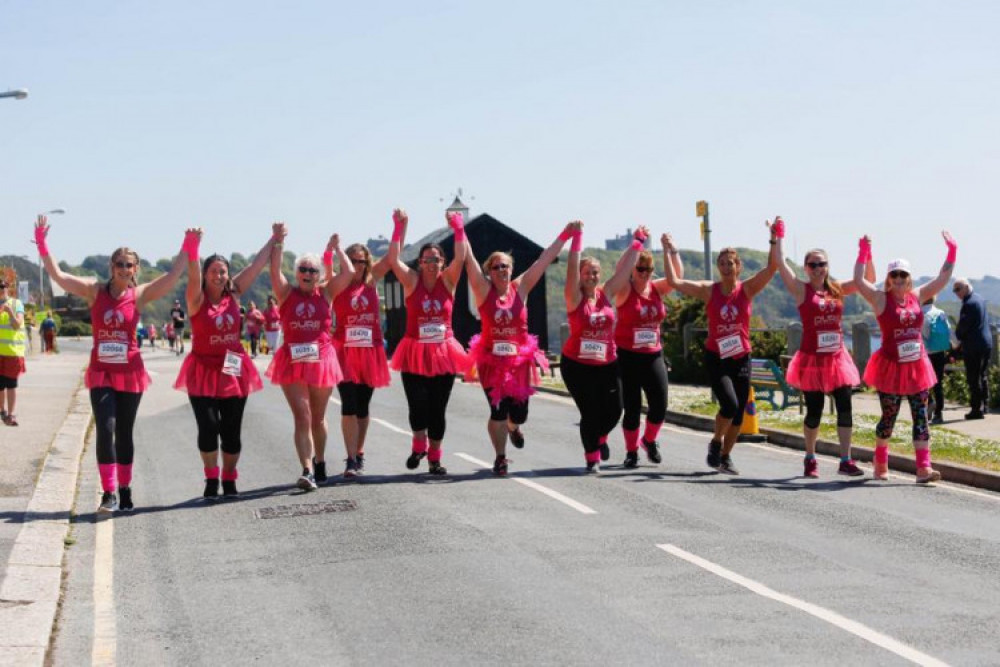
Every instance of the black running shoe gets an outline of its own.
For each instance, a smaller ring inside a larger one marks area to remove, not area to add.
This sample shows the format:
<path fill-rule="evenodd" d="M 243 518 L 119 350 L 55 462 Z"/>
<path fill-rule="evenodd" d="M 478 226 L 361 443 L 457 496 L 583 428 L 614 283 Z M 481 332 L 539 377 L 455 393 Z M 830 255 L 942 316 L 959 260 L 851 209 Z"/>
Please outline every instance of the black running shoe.
<path fill-rule="evenodd" d="M 448 474 L 447 469 L 437 461 L 429 461 L 428 472 L 429 474 L 435 476 L 443 476 Z"/>
<path fill-rule="evenodd" d="M 344 479 L 355 479 L 358 475 L 358 469 L 357 464 L 355 459 L 351 458 L 346 458 L 346 466 L 343 475 Z"/>
<path fill-rule="evenodd" d="M 418 468 L 422 459 L 426 456 L 426 452 L 412 452 L 409 456 L 406 461 L 406 465 L 407 469 L 413 470 Z"/>
<path fill-rule="evenodd" d="M 645 450 L 648 460 L 653 463 L 657 464 L 661 463 L 662 459 L 657 442 L 648 442 L 642 439 L 642 445 Z"/>
<path fill-rule="evenodd" d="M 360 473 L 364 471 L 364 454 L 359 452 L 355 459 L 356 460 L 358 472 Z"/>
<path fill-rule="evenodd" d="M 498 456 L 495 461 L 493 467 L 493 473 L 498 476 L 506 476 L 508 472 L 508 459 L 504 456 Z"/>
<path fill-rule="evenodd" d="M 731 455 L 722 455 L 718 470 L 723 473 L 736 476 L 740 474 L 739 470 L 735 466 L 730 456 Z"/>
<path fill-rule="evenodd" d="M 600 443 L 600 457 L 601 461 L 608 461 L 610 457 L 610 449 L 607 443 Z"/>
<path fill-rule="evenodd" d="M 115 494 L 110 492 L 104 492 L 97 513 L 108 514 L 112 513 L 118 509 L 118 502 Z"/>
<path fill-rule="evenodd" d="M 521 432 L 519 428 L 513 431 L 509 431 L 509 436 L 511 443 L 514 447 L 519 449 L 523 448 L 525 444 L 525 440 L 522 432 Z"/>
<path fill-rule="evenodd" d="M 223 496 L 227 498 L 233 498 L 238 497 L 239 494 L 237 489 L 235 480 L 222 480 L 222 486 Z"/>
<path fill-rule="evenodd" d="M 328 478 L 325 461 L 317 461 L 313 458 L 313 473 L 314 481 L 318 484 L 322 484 L 327 482 Z"/>
<path fill-rule="evenodd" d="M 123 511 L 131 511 L 135 508 L 132 499 L 130 487 L 120 487 L 118 491 L 119 501 L 119 509 Z"/>
<path fill-rule="evenodd" d="M 596 474 L 600 473 L 600 461 L 586 461 L 586 474 Z"/>
<path fill-rule="evenodd" d="M 626 453 L 626 457 L 623 463 L 623 467 L 629 469 L 633 469 L 638 467 L 638 451 L 630 451 Z"/>
<path fill-rule="evenodd" d="M 213 500 L 217 498 L 219 494 L 219 479 L 206 479 L 203 495 L 205 499 Z"/>
<path fill-rule="evenodd" d="M 709 444 L 706 460 L 707 465 L 712 468 L 718 469 L 721 463 L 721 457 L 722 443 L 713 439 Z"/>

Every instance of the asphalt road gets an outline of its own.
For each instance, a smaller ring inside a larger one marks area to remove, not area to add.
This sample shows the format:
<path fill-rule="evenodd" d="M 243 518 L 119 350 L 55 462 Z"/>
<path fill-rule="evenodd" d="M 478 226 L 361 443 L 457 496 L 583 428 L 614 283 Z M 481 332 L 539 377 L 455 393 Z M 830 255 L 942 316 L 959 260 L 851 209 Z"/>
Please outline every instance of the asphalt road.
<path fill-rule="evenodd" d="M 612 435 L 612 459 L 599 476 L 584 476 L 575 407 L 560 397 L 536 397 L 532 402 L 525 450 L 511 450 L 511 478 L 499 479 L 467 456 L 489 464 L 493 455 L 485 434 L 486 406 L 480 387 L 455 384 L 443 461 L 452 474 L 441 480 L 404 469 L 409 446 L 405 403 L 399 383 L 374 395 L 365 477 L 353 483 L 336 482 L 308 495 L 291 488 L 299 473 L 291 440 L 291 417 L 281 392 L 270 386 L 250 398 L 245 419 L 239 501 L 205 504 L 193 415 L 184 395 L 170 388 L 180 361 L 159 351 L 146 357 L 155 384 L 142 401 L 137 428 L 136 513 L 99 521 L 94 516 L 98 494 L 92 442 L 85 453 L 63 604 L 52 654 L 55 664 L 95 663 L 187 665 L 314 662 L 321 664 L 1000 664 L 1000 496 L 950 487 L 918 488 L 908 476 L 881 483 L 837 478 L 835 460 L 821 459 L 821 480 L 800 479 L 800 453 L 741 444 L 733 456 L 743 476 L 726 477 L 704 467 L 705 434 L 667 428 L 661 438 L 665 463 L 624 471 L 621 432 Z M 274 509 L 317 511 L 337 501 L 351 501 L 353 510 L 259 519 Z M 338 406 L 330 404 L 332 469 L 342 470 Z"/>

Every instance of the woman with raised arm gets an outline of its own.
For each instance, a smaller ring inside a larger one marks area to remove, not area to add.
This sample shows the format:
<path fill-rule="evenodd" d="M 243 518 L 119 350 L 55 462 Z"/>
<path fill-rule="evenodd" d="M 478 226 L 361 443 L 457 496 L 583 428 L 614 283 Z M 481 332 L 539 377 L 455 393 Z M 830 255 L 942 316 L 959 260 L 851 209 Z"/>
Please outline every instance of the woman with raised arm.
<path fill-rule="evenodd" d="M 838 474 L 857 477 L 864 474 L 851 457 L 851 440 L 853 428 L 852 405 L 852 387 L 860 385 L 860 378 L 854 361 L 844 345 L 841 319 L 844 305 L 844 297 L 858 291 L 854 281 L 839 282 L 830 276 L 828 256 L 824 250 L 812 249 L 805 254 L 804 265 L 807 281 L 799 280 L 787 264 L 783 252 L 784 225 L 780 225 L 776 245 L 779 274 L 786 288 L 796 302 L 803 326 L 801 344 L 788 366 L 787 381 L 802 392 L 807 406 L 803 426 L 805 446 L 804 477 L 819 478 L 818 465 L 815 453 L 825 396 L 832 395 L 837 414 L 837 429 L 840 451 Z M 874 280 L 874 268 L 870 261 L 865 265 L 869 280 Z"/>
<path fill-rule="evenodd" d="M 615 329 L 615 335 L 621 379 L 624 410 L 622 428 L 626 447 L 625 468 L 637 468 L 640 442 L 649 461 L 658 465 L 662 460 L 657 438 L 666 416 L 668 383 L 666 364 L 663 358 L 660 328 L 666 314 L 664 299 L 673 289 L 665 278 L 653 280 L 654 264 L 653 253 L 641 249 L 628 281 L 613 295 L 618 317 Z M 663 262 L 671 264 L 676 275 L 683 278 L 683 267 L 678 250 L 663 253 Z M 645 429 L 640 441 L 639 431 L 643 393 L 648 407 Z M 647 236 L 638 239 L 644 243 Z"/>
<path fill-rule="evenodd" d="M 402 238 L 409 220 L 403 212 L 394 213 L 394 230 L 388 256 L 389 265 L 403 287 L 407 318 L 406 332 L 392 355 L 391 367 L 400 372 L 408 404 L 409 420 L 412 432 L 411 454 L 407 458 L 406 467 L 412 470 L 418 468 L 422 458 L 427 457 L 429 475 L 447 475 L 447 469 L 441 464 L 442 442 L 446 428 L 446 411 L 456 374 L 465 372 L 471 362 L 460 343 L 454 338 L 451 327 L 454 294 L 461 275 L 466 252 L 465 233 L 461 213 L 447 213 L 448 225 L 454 230 L 454 259 L 444 269 L 445 253 L 439 244 L 429 243 L 421 247 L 418 254 L 419 268 L 415 271 L 399 260 Z"/>
<path fill-rule="evenodd" d="M 642 245 L 638 235 L 649 234 L 642 226 L 636 232 L 636 238 L 618 263 L 614 275 L 602 285 L 600 261 L 590 256 L 581 258 L 582 242 L 582 222 L 573 236 L 567 266 L 567 276 L 564 292 L 570 334 L 563 346 L 560 362 L 560 369 L 565 384 L 580 412 L 580 435 L 584 450 L 587 473 L 599 473 L 601 460 L 609 460 L 607 437 L 617 424 L 623 411 L 621 387 L 614 333 L 616 314 L 608 294 L 615 294 L 626 284 Z"/>
<path fill-rule="evenodd" d="M 134 454 L 133 428 L 142 394 L 150 384 L 136 340 L 137 326 L 143 306 L 168 294 L 182 274 L 190 257 L 197 258 L 201 229 L 187 229 L 181 250 L 168 272 L 147 283 L 137 284 L 136 277 L 140 270 L 138 254 L 127 247 L 119 247 L 112 254 L 110 261 L 110 278 L 105 284 L 92 277 L 80 277 L 63 272 L 49 252 L 46 239 L 50 228 L 45 215 L 39 215 L 35 227 L 35 238 L 39 254 L 50 278 L 66 291 L 84 299 L 90 308 L 94 345 L 85 378 L 95 418 L 97 460 L 103 493 L 98 512 L 110 513 L 116 510 L 131 511 L 134 507 L 131 489 Z"/>
<path fill-rule="evenodd" d="M 276 350 L 266 373 L 273 383 L 280 385 L 293 414 L 295 448 L 303 471 L 295 485 L 306 493 L 328 480 L 325 456 L 328 431 L 325 411 L 334 387 L 344 376 L 331 340 L 332 300 L 353 280 L 354 271 L 349 262 L 343 267 L 341 273 L 321 284 L 321 259 L 313 254 L 303 254 L 295 261 L 295 283 L 289 283 L 281 271 L 283 244 L 279 241 L 272 245 L 270 257 L 270 274 L 272 290 L 278 303 L 284 343 Z M 330 247 L 339 247 L 339 237 L 335 233 L 330 239 Z"/>
<path fill-rule="evenodd" d="M 513 279 L 513 256 L 503 252 L 492 252 L 480 269 L 470 245 L 466 240 L 466 271 L 480 317 L 483 332 L 471 339 L 469 352 L 475 363 L 476 374 L 469 370 L 466 380 L 478 379 L 484 389 L 490 408 L 487 430 L 495 451 L 494 474 L 501 476 L 507 475 L 509 462 L 506 456 L 507 437 L 516 448 L 523 448 L 525 440 L 520 428 L 527 420 L 529 399 L 540 382 L 538 366 L 549 367 L 538 345 L 537 337 L 528 333 L 528 296 L 567 241 L 581 228 L 579 222 L 568 223 L 559 236 L 524 273 Z"/>
<path fill-rule="evenodd" d="M 888 480 L 888 446 L 903 398 L 909 402 L 913 422 L 912 433 L 916 464 L 916 483 L 925 484 L 939 480 L 941 476 L 931 465 L 928 411 L 929 391 L 936 382 L 936 376 L 923 343 L 922 333 L 923 315 L 921 304 L 944 288 L 950 280 L 957 254 L 957 244 L 946 230 L 942 235 L 948 249 L 947 257 L 937 277 L 921 286 L 913 287 L 909 264 L 904 258 L 890 261 L 883 289 L 878 289 L 864 277 L 866 263 L 871 261 L 871 240 L 866 234 L 859 242 L 859 254 L 854 273 L 854 281 L 860 294 L 873 307 L 882 335 L 881 347 L 870 358 L 863 377 L 865 383 L 876 388 L 879 394 L 882 416 L 876 428 L 876 447 L 874 463 L 874 478 Z"/>
<path fill-rule="evenodd" d="M 707 305 L 708 335 L 705 345 L 705 363 L 712 389 L 720 405 L 706 459 L 708 466 L 728 474 L 739 475 L 731 456 L 738 436 L 750 390 L 751 364 L 751 347 L 749 332 L 753 298 L 762 291 L 777 270 L 776 236 L 784 229 L 780 218 L 776 218 L 775 225 L 768 225 L 771 234 L 768 264 L 751 278 L 741 282 L 742 261 L 736 249 L 728 247 L 719 250 L 717 265 L 720 281 L 691 281 L 678 278 L 671 264 L 667 262 L 665 269 L 668 282 L 682 294 L 700 299 Z M 665 233 L 660 239 L 666 252 L 676 250 L 670 235 Z"/>
<path fill-rule="evenodd" d="M 336 248 L 341 267 L 349 263 L 354 269 L 353 280 L 335 297 L 333 305 L 337 323 L 333 341 L 345 377 L 337 386 L 341 402 L 341 426 L 347 457 L 344 478 L 351 478 L 361 474 L 364 468 L 364 446 L 370 421 L 369 406 L 375 389 L 390 385 L 390 376 L 381 324 L 380 302 L 375 285 L 390 269 L 388 254 L 375 264 L 368 248 L 362 244 L 353 244 L 343 251 L 338 244 Z M 406 216 L 405 212 L 396 208 L 394 216 Z"/>
<path fill-rule="evenodd" d="M 223 255 L 213 254 L 200 265 L 198 256 L 190 257 L 188 264 L 188 281 L 185 295 L 192 336 L 192 350 L 183 362 L 174 385 L 175 389 L 187 392 L 198 427 L 198 446 L 203 464 L 205 483 L 203 498 L 214 501 L 219 495 L 220 481 L 219 452 L 221 442 L 222 456 L 221 481 L 223 497 L 237 497 L 238 463 L 242 447 L 241 436 L 243 415 L 248 395 L 263 388 L 257 369 L 241 343 L 239 334 L 240 322 L 239 299 L 251 286 L 270 258 L 272 246 L 284 237 L 284 226 L 279 223 L 273 226 L 272 235 L 260 250 L 252 263 L 234 276 L 230 275 L 230 263 Z"/>

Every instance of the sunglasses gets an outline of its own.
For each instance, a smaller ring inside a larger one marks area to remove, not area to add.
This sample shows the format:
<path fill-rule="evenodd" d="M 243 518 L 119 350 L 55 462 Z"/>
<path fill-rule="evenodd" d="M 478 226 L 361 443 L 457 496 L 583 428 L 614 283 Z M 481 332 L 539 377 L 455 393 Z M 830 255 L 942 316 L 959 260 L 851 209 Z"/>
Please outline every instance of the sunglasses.
<path fill-rule="evenodd" d="M 899 278 L 905 278 L 909 276 L 908 272 L 895 270 L 888 273 L 889 277 L 893 279 Z"/>
<path fill-rule="evenodd" d="M 421 263 L 430 265 L 431 264 L 438 264 L 442 262 L 442 259 L 438 257 L 431 258 L 421 259 Z"/>
<path fill-rule="evenodd" d="M 652 272 L 653 271 L 653 267 L 643 266 L 638 266 L 634 268 L 638 272 L 643 274 Z"/>
<path fill-rule="evenodd" d="M 319 269 L 312 267 L 303 266 L 299 266 L 296 270 L 300 273 L 309 274 L 319 274 Z"/>
<path fill-rule="evenodd" d="M 818 262 L 807 262 L 806 265 L 811 269 L 824 268 L 828 266 L 828 262 L 824 261 Z"/>
<path fill-rule="evenodd" d="M 491 270 L 495 271 L 506 270 L 511 268 L 509 264 L 503 263 L 499 263 L 501 264 L 494 264 L 491 268 Z"/>
<path fill-rule="evenodd" d="M 116 268 L 123 269 L 133 269 L 136 265 L 135 263 L 122 261 L 116 261 L 114 264 Z"/>
<path fill-rule="evenodd" d="M 367 264 L 367 260 L 365 259 L 352 259 L 350 260 L 353 265 L 363 265 Z"/>

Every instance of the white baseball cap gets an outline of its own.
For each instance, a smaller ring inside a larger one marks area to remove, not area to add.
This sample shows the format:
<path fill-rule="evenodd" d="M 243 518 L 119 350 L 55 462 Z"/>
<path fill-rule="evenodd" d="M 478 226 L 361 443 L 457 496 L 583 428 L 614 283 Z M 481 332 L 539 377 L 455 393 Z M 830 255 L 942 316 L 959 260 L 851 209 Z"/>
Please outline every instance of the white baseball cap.
<path fill-rule="evenodd" d="M 907 274 L 911 273 L 910 269 L 910 265 L 908 261 L 900 258 L 900 259 L 891 260 L 888 266 L 887 272 L 890 273 L 894 271 L 902 271 L 907 273 Z"/>

